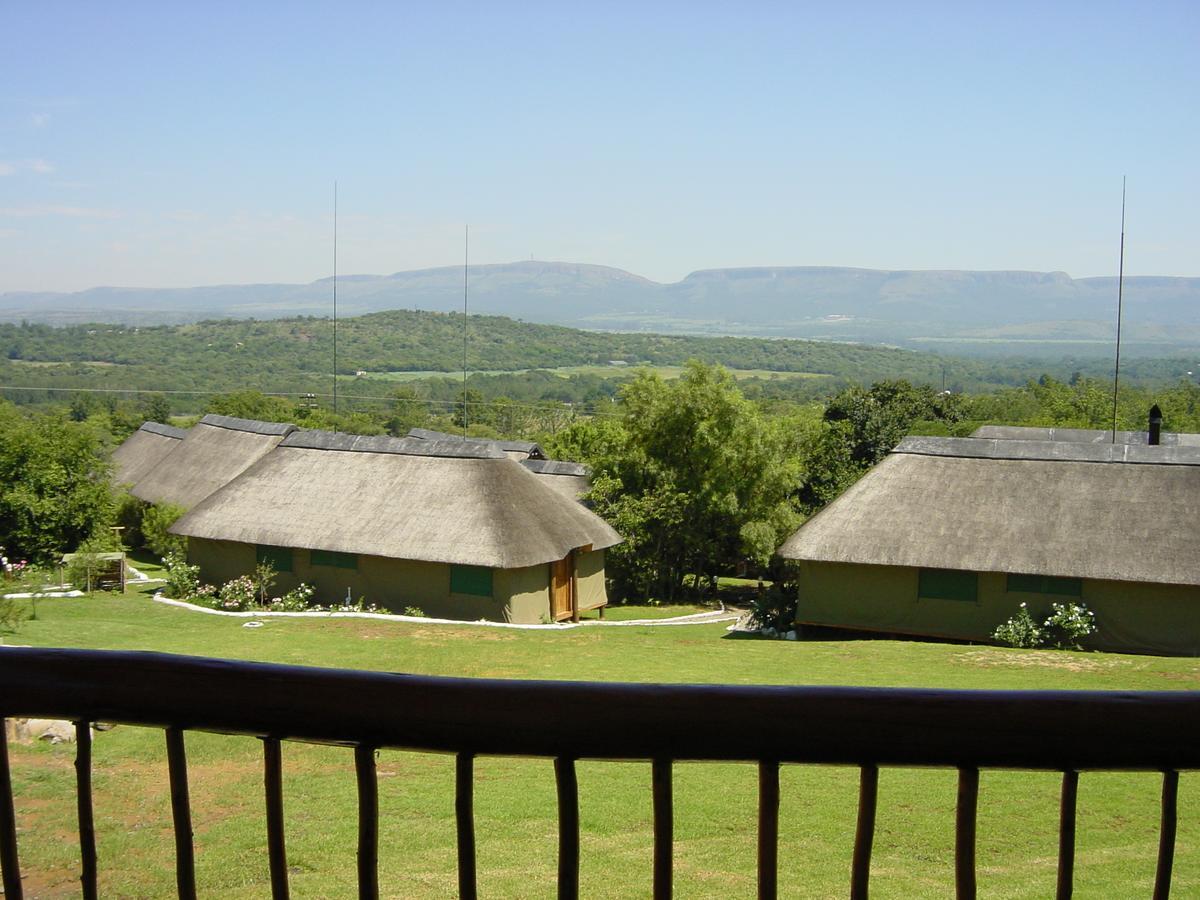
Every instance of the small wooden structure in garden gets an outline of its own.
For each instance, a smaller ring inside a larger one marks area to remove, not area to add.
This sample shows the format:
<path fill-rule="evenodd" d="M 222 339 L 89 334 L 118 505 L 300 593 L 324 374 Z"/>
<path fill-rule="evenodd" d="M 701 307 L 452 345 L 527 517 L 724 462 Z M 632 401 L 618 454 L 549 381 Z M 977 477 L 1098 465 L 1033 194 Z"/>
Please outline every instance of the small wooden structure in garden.
<path fill-rule="evenodd" d="M 105 552 L 92 554 L 76 553 L 63 554 L 62 563 L 69 570 L 73 567 L 86 566 L 86 584 L 81 587 L 88 592 L 97 589 L 124 593 L 127 577 L 127 569 L 125 552 Z"/>

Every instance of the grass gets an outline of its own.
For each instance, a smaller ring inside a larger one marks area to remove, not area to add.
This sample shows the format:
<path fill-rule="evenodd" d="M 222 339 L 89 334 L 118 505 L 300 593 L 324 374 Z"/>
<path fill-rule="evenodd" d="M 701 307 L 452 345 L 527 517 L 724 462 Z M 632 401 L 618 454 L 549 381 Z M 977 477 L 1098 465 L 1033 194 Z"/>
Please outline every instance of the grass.
<path fill-rule="evenodd" d="M 200 615 L 151 603 L 141 597 L 98 597 L 39 601 L 39 617 L 5 639 L 30 645 L 156 650 L 269 661 L 467 676 L 684 682 L 929 686 L 962 688 L 1193 689 L 1200 686 L 1200 660 L 880 641 L 788 642 L 730 638 L 722 625 L 521 631 L 350 620 L 268 620 L 263 628 L 244 629 L 242 620 Z M 120 726 L 96 737 L 95 783 L 103 895 L 170 896 L 174 891 L 172 842 L 162 733 Z M 268 892 L 261 793 L 261 749 L 254 739 L 188 733 L 200 889 L 207 896 L 258 897 Z M 556 810 L 550 761 L 485 758 L 477 762 L 476 805 L 481 891 L 492 897 L 551 897 L 554 892 Z M 736 897 L 754 894 L 756 775 L 753 765 L 683 764 L 676 766 L 676 887 L 680 897 Z M 388 896 L 442 897 L 454 894 L 453 759 L 444 756 L 387 751 L 380 754 L 382 883 Z M 287 834 L 295 897 L 353 894 L 356 807 L 352 758 L 347 749 L 288 744 L 284 751 Z M 886 768 L 882 774 L 871 888 L 875 897 L 951 896 L 955 773 Z M 1052 774 L 984 771 L 979 812 L 979 879 L 983 896 L 1032 898 L 1053 895 L 1059 779 Z M 1153 878 L 1160 780 L 1151 774 L 1084 774 L 1080 780 L 1077 897 L 1146 896 Z M 582 761 L 579 766 L 582 842 L 582 894 L 591 897 L 645 896 L 650 888 L 651 809 L 649 764 Z M 853 836 L 858 773 L 846 768 L 788 766 L 782 771 L 781 896 L 818 897 L 845 895 Z M 78 892 L 71 748 L 38 745 L 10 748 L 27 894 L 41 897 L 76 896 Z M 1200 781 L 1182 778 L 1175 886 L 1178 897 L 1200 893 Z"/>

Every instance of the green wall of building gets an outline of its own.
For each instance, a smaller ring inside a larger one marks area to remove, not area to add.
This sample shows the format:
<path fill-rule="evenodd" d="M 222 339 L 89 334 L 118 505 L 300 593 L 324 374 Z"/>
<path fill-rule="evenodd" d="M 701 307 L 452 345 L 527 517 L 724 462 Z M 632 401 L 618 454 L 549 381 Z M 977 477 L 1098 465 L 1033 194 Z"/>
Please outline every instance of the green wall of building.
<path fill-rule="evenodd" d="M 796 566 L 799 588 L 797 621 L 801 623 L 879 632 L 990 642 L 992 632 L 1025 602 L 1035 619 L 1044 620 L 1055 601 L 1071 601 L 1072 597 L 1006 591 L 1006 573 L 978 572 L 976 601 L 933 599 L 918 596 L 919 568 L 799 561 Z M 1095 613 L 1098 630 L 1087 642 L 1088 648 L 1127 652 L 1145 652 L 1176 655 L 1200 655 L 1200 587 L 1106 581 L 1083 579 L 1080 600 Z"/>
<path fill-rule="evenodd" d="M 544 622 L 549 616 L 550 566 L 546 564 L 520 568 L 492 570 L 492 597 L 451 592 L 451 565 L 362 555 L 354 557 L 357 569 L 312 564 L 310 550 L 292 549 L 292 572 L 279 572 L 272 592 L 278 596 L 304 582 L 315 587 L 314 601 L 326 606 L 344 601 L 347 595 L 399 614 L 409 607 L 419 607 L 427 616 L 472 621 L 481 619 L 526 624 Z M 254 570 L 257 558 L 255 545 L 234 542 L 192 538 L 188 540 L 188 561 L 200 567 L 201 582 L 217 586 Z M 603 550 L 577 554 L 576 566 L 581 610 L 605 605 L 604 556 Z"/>

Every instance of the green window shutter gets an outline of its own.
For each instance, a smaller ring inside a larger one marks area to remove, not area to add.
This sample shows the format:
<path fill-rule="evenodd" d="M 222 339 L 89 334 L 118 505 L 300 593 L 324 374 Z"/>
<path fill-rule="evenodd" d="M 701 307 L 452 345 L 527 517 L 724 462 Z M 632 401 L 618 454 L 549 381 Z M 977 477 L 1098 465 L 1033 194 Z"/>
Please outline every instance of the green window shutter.
<path fill-rule="evenodd" d="M 1008 574 L 1006 581 L 1006 592 L 1037 593 L 1041 593 L 1041 586 L 1042 580 L 1041 576 L 1017 574 Z"/>
<path fill-rule="evenodd" d="M 1062 596 L 1082 597 L 1082 580 L 1077 578 L 1015 574 L 1009 574 L 1006 581 L 1006 592 L 1013 592 L 1047 594 Z"/>
<path fill-rule="evenodd" d="M 357 570 L 357 555 L 339 552 L 319 550 L 310 550 L 310 565 L 332 567 L 353 570 Z"/>
<path fill-rule="evenodd" d="M 486 567 L 451 565 L 450 574 L 450 593 L 455 593 L 489 597 L 493 596 L 493 574 L 492 569 Z"/>
<path fill-rule="evenodd" d="M 965 571 L 936 569 L 919 569 L 918 598 L 956 600 L 976 603 L 978 595 L 978 585 L 977 573 Z"/>
<path fill-rule="evenodd" d="M 258 545 L 256 549 L 256 564 L 268 562 L 273 566 L 276 572 L 289 573 L 293 571 L 293 552 L 291 548 L 287 548 Z"/>
<path fill-rule="evenodd" d="M 1045 593 L 1063 596 L 1082 597 L 1082 580 L 1077 578 L 1056 577 L 1046 576 L 1045 581 Z"/>

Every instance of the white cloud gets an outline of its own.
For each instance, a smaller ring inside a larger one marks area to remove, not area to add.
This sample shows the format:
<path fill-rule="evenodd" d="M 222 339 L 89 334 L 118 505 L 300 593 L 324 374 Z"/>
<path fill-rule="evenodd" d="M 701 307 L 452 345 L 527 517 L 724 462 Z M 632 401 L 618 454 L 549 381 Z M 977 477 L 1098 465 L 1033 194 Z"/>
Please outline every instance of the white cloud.
<path fill-rule="evenodd" d="M 35 159 L 0 161 L 0 176 L 11 176 L 23 171 L 41 175 L 54 173 L 55 169 L 53 164 L 43 159 Z"/>
<path fill-rule="evenodd" d="M 55 217 L 112 219 L 120 216 L 116 210 L 70 206 L 42 205 L 36 206 L 0 208 L 0 218 L 32 218 Z"/>

